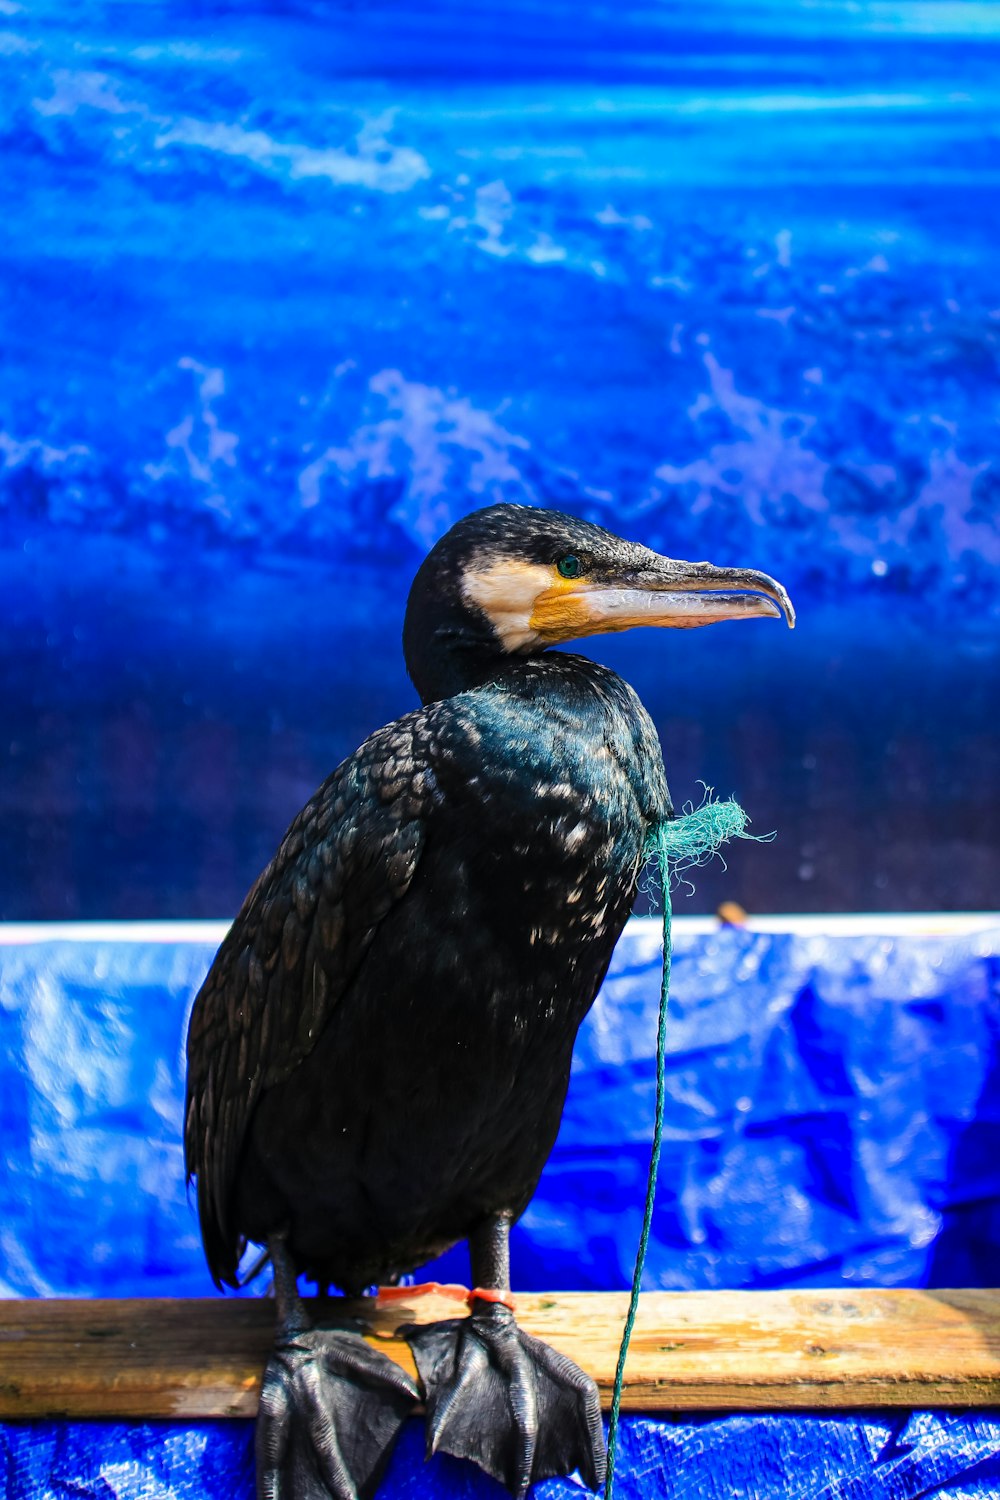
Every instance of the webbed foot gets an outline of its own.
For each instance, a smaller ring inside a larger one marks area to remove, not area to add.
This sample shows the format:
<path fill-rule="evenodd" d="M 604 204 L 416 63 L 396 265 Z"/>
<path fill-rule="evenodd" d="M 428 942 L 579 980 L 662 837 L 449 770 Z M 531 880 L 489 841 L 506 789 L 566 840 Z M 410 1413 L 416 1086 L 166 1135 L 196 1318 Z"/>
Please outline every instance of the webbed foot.
<path fill-rule="evenodd" d="M 437 1451 L 472 1460 L 520 1498 L 532 1482 L 578 1471 L 592 1490 L 603 1485 L 606 1461 L 598 1391 L 593 1381 L 569 1359 L 519 1329 L 509 1308 L 495 1303 L 464 1318 L 423 1325 L 409 1325 L 398 1330 L 411 1346 L 426 1393 L 428 1457 Z"/>
<path fill-rule="evenodd" d="M 258 1500 L 371 1500 L 400 1430 L 419 1399 L 419 1392 L 404 1371 L 385 1355 L 367 1345 L 359 1333 L 347 1328 L 295 1331 L 279 1341 L 265 1369 L 255 1436 Z"/>

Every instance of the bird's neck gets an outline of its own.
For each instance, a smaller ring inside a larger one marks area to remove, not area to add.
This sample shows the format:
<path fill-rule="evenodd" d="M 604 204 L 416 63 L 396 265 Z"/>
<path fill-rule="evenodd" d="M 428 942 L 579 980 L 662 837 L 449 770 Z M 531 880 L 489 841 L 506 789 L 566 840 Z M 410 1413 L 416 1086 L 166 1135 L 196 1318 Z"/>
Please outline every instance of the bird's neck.
<path fill-rule="evenodd" d="M 423 703 L 436 702 L 489 682 L 510 666 L 513 658 L 502 647 L 485 620 L 480 623 L 464 605 L 439 598 L 427 602 L 411 595 L 404 628 L 403 643 L 407 670 Z"/>
<path fill-rule="evenodd" d="M 484 685 L 508 670 L 516 659 L 492 646 L 460 635 L 452 637 L 442 632 L 432 640 L 416 662 L 407 661 L 409 674 L 423 703 L 435 702 Z"/>

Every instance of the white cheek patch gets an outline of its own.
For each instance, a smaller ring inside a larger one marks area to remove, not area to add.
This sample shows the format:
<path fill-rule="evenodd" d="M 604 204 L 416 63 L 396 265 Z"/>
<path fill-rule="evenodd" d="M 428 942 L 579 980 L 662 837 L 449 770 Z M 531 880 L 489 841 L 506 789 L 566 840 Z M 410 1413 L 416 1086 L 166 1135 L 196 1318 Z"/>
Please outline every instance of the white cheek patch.
<path fill-rule="evenodd" d="M 537 595 L 552 587 L 553 570 L 545 565 L 507 560 L 478 567 L 474 564 L 463 577 L 462 590 L 466 601 L 476 606 L 488 617 L 506 651 L 514 653 L 539 643 L 539 634 L 530 624 Z"/>

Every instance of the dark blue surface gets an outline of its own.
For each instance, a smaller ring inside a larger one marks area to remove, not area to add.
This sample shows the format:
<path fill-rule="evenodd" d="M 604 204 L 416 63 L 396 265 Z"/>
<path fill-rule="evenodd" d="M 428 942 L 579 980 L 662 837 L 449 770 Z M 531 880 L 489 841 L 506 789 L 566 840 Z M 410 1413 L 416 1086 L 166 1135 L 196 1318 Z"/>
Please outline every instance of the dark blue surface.
<path fill-rule="evenodd" d="M 647 1500 L 668 1495 L 675 1500 L 903 1500 L 941 1495 L 953 1500 L 995 1500 L 1000 1493 L 1000 1417 L 992 1413 L 925 1412 L 912 1414 L 872 1413 L 817 1416 L 733 1416 L 679 1420 L 626 1417 L 622 1422 L 616 1492 L 624 1500 Z M 253 1496 L 252 1439 L 250 1423 L 219 1422 L 187 1427 L 163 1424 L 39 1424 L 0 1428 L 0 1477 L 6 1472 L 6 1500 L 244 1500 Z M 500 1500 L 506 1492 L 471 1466 L 441 1456 L 424 1465 L 422 1427 L 409 1423 L 379 1493 L 380 1500 L 411 1500 L 432 1495 L 441 1500 Z M 572 1480 L 552 1480 L 533 1491 L 538 1500 L 582 1500 L 588 1492 Z"/>

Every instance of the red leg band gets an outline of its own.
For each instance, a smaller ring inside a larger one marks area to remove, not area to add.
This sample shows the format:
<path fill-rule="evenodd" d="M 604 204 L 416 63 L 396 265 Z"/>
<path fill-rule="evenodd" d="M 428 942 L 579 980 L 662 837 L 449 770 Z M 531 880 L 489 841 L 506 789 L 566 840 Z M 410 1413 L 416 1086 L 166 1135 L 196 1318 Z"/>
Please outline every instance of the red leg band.
<path fill-rule="evenodd" d="M 377 1288 L 376 1301 L 381 1302 L 405 1301 L 426 1295 L 434 1294 L 462 1302 L 466 1302 L 470 1294 L 464 1286 L 457 1284 L 443 1284 L 434 1281 L 420 1284 L 382 1287 Z"/>
<path fill-rule="evenodd" d="M 384 1286 L 377 1289 L 376 1302 L 401 1302 L 432 1294 L 463 1302 L 471 1307 L 475 1300 L 505 1305 L 511 1312 L 516 1312 L 516 1300 L 509 1290 L 478 1287 L 470 1290 L 459 1284 L 446 1284 L 433 1281 L 414 1285 Z"/>
<path fill-rule="evenodd" d="M 507 1307 L 512 1313 L 516 1311 L 516 1301 L 511 1291 L 505 1290 L 478 1287 L 471 1290 L 468 1294 L 467 1300 L 471 1308 L 474 1301 L 479 1300 L 490 1303 L 498 1303 Z"/>

